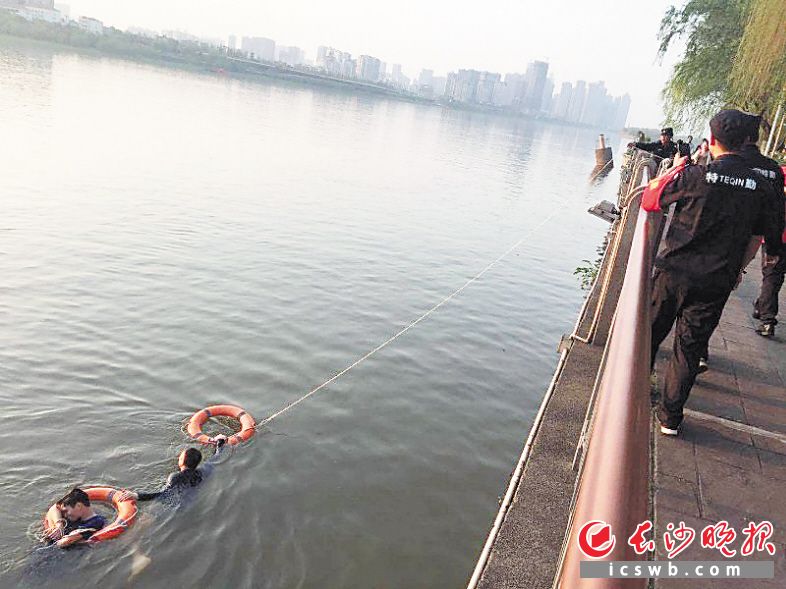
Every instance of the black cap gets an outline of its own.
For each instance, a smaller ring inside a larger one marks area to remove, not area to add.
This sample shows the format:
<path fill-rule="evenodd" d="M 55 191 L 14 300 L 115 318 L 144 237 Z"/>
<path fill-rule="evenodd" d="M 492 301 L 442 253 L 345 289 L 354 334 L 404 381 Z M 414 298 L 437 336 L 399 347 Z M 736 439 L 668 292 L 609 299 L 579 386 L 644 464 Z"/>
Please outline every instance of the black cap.
<path fill-rule="evenodd" d="M 758 141 L 759 135 L 759 131 L 761 124 L 762 120 L 762 116 L 746 112 L 742 112 L 747 117 L 748 123 L 748 137 L 754 141 Z"/>
<path fill-rule="evenodd" d="M 733 148 L 740 147 L 746 140 L 749 136 L 752 126 L 751 116 L 736 109 L 728 109 L 719 111 L 710 121 L 710 128 L 714 137 L 727 148 Z"/>
<path fill-rule="evenodd" d="M 668 127 L 661 129 L 661 135 L 666 135 L 672 137 L 673 137 L 674 134 L 673 129 L 674 128 Z"/>

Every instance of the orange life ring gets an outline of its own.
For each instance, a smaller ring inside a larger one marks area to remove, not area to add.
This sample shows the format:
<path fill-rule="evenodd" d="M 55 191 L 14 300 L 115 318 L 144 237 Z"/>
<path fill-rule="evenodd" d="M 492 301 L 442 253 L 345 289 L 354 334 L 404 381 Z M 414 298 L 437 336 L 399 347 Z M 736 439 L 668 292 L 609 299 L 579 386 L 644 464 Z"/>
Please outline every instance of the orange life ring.
<path fill-rule="evenodd" d="M 256 433 L 256 424 L 254 418 L 244 410 L 236 406 L 228 405 L 217 405 L 215 406 L 210 406 L 197 412 L 190 418 L 187 429 L 188 434 L 197 441 L 206 444 L 213 444 L 213 439 L 202 432 L 202 427 L 206 421 L 212 417 L 219 416 L 224 416 L 236 419 L 241 423 L 241 430 L 228 438 L 229 445 L 235 445 L 248 440 Z"/>
<path fill-rule="evenodd" d="M 111 503 L 117 512 L 117 517 L 113 522 L 95 533 L 85 543 L 92 544 L 115 538 L 124 532 L 135 520 L 138 512 L 135 500 L 131 498 L 120 501 L 119 496 L 122 491 L 111 487 L 97 486 L 91 487 L 82 487 L 91 502 L 100 502 Z"/>

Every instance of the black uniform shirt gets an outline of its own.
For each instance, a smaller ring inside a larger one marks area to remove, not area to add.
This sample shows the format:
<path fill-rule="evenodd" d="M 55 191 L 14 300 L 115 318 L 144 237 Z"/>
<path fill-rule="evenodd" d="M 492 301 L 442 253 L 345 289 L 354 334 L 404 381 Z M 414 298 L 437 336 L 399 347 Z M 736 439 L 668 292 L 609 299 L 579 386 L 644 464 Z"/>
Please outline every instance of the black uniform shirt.
<path fill-rule="evenodd" d="M 639 149 L 650 152 L 661 158 L 672 158 L 678 151 L 676 144 L 671 140 L 664 144 L 659 141 L 649 143 L 643 142 L 638 142 L 634 143 L 634 146 Z"/>
<path fill-rule="evenodd" d="M 770 181 L 777 194 L 783 196 L 784 192 L 784 175 L 782 170 L 776 161 L 763 155 L 755 144 L 749 144 L 742 149 L 740 153 L 750 167 Z M 785 209 L 786 201 L 782 198 L 780 204 L 773 213 L 777 218 L 779 223 L 784 223 Z M 767 252 L 771 255 L 778 255 L 771 253 L 768 248 Z"/>
<path fill-rule="evenodd" d="M 177 499 L 177 495 L 190 488 L 199 486 L 205 478 L 212 474 L 218 459 L 226 445 L 226 444 L 216 448 L 215 454 L 198 468 L 188 468 L 170 474 L 164 487 L 158 491 L 137 493 L 139 501 L 150 501 L 156 499 L 164 498 Z"/>
<path fill-rule="evenodd" d="M 734 284 L 741 268 L 745 251 L 752 235 L 764 235 L 769 248 L 779 249 L 782 225 L 771 213 L 776 197 L 769 182 L 752 170 L 739 154 L 725 154 L 706 166 L 689 166 L 674 178 L 664 189 L 660 199 L 660 206 L 664 210 L 673 203 L 677 203 L 672 220 L 655 263 L 656 267 L 673 273 L 694 282 L 701 282 L 708 286 L 729 287 Z"/>

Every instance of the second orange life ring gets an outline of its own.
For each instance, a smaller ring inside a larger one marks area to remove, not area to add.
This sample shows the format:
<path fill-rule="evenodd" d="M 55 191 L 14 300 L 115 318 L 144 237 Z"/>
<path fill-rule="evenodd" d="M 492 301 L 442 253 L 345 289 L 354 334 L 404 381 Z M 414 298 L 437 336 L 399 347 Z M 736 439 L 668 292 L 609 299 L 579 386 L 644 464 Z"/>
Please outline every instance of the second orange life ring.
<path fill-rule="evenodd" d="M 248 440 L 256 433 L 256 424 L 254 418 L 248 413 L 240 407 L 229 405 L 217 405 L 215 406 L 210 406 L 195 413 L 190 419 L 187 427 L 187 431 L 190 436 L 196 440 L 204 444 L 213 444 L 213 439 L 209 436 L 201 431 L 205 422 L 212 417 L 221 416 L 231 417 L 238 420 L 241 425 L 241 430 L 228 438 L 228 443 L 232 446 Z"/>

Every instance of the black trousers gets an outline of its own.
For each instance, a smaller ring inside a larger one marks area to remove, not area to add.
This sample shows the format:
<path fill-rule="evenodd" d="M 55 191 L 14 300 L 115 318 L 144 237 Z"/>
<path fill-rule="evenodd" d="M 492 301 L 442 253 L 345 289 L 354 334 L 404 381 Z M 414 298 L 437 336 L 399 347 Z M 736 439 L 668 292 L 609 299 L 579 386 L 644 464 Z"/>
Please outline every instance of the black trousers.
<path fill-rule="evenodd" d="M 684 406 L 697 376 L 699 359 L 706 353 L 709 339 L 719 323 L 722 312 L 733 287 L 724 281 L 710 283 L 692 282 L 684 277 L 678 277 L 668 272 L 656 270 L 653 281 L 652 306 L 652 368 L 659 347 L 676 322 L 673 353 L 665 372 L 658 411 L 658 417 L 662 425 L 675 428 L 682 422 Z"/>
<path fill-rule="evenodd" d="M 786 256 L 766 256 L 762 251 L 762 282 L 760 294 L 754 305 L 754 309 L 758 311 L 762 323 L 777 324 L 777 317 L 779 309 L 778 300 L 780 290 L 784 282 L 784 275 L 786 272 Z"/>

